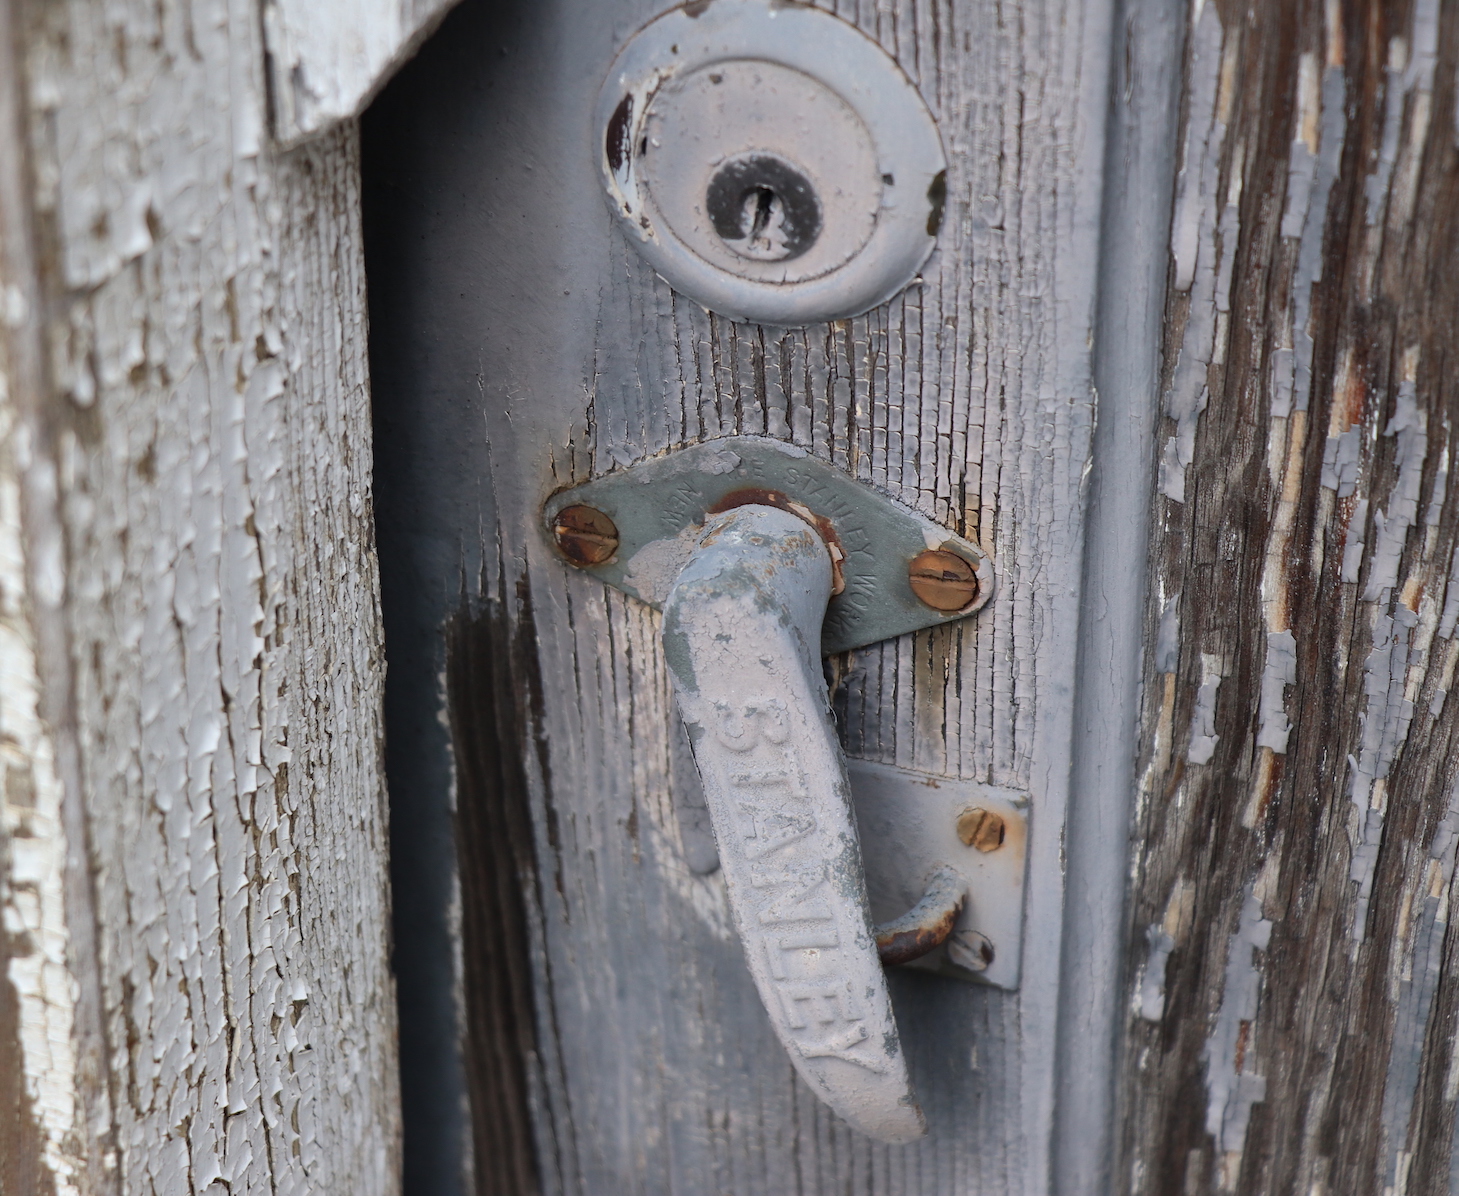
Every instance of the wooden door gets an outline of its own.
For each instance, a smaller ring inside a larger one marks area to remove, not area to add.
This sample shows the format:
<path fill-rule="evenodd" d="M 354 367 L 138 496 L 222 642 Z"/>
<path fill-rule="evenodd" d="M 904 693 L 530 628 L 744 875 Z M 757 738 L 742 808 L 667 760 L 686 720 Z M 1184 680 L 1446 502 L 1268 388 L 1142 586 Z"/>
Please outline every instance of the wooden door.
<path fill-rule="evenodd" d="M 939 246 L 915 286 L 859 317 L 788 331 L 713 317 L 658 278 L 613 224 L 594 165 L 593 102 L 615 52 L 659 10 L 653 0 L 465 0 L 412 60 L 440 1 L 0 3 L 0 1193 L 398 1191 L 423 1196 L 451 1193 L 1435 1193 L 1457 1189 L 1454 945 L 1449 912 L 1456 865 L 1454 381 L 1459 12 L 1438 1 L 816 0 L 893 57 L 937 120 L 949 164 Z M 882 1146 L 849 1130 L 796 1079 L 749 982 L 689 750 L 677 728 L 653 610 L 563 564 L 542 534 L 539 505 L 554 488 L 626 470 L 674 449 L 746 433 L 790 444 L 979 543 L 997 562 L 997 597 L 978 617 L 831 658 L 827 675 L 846 752 L 936 783 L 990 783 L 1027 800 L 1029 839 L 1016 989 L 893 970 L 892 997 L 931 1133 L 913 1146 Z"/>
<path fill-rule="evenodd" d="M 397 880 L 411 885 L 406 1006 L 425 1011 L 406 1056 L 407 1174 L 454 1191 L 459 1157 L 479 1190 L 741 1192 L 1434 1192 L 1448 1190 L 1454 1108 L 1448 895 L 1453 873 L 1450 433 L 1457 20 L 1440 4 L 1024 4 L 827 2 L 895 55 L 938 118 L 948 152 L 948 219 L 922 284 L 861 318 L 791 331 L 727 323 L 672 292 L 615 232 L 598 195 L 587 114 L 607 63 L 655 6 L 553 4 L 462 10 L 379 105 L 366 126 L 381 524 L 392 657 Z M 651 611 L 562 568 L 534 528 L 546 492 L 705 439 L 748 432 L 788 440 L 979 540 L 1003 570 L 997 602 L 983 620 L 865 649 L 832 662 L 840 731 L 852 755 L 1021 788 L 1032 802 L 1025 975 L 1016 994 L 900 974 L 893 991 L 933 1130 L 918 1146 L 886 1148 L 852 1135 L 798 1086 L 770 1038 L 727 926 L 686 755 L 676 736 Z M 458 876 L 433 868 L 454 833 Z"/>
<path fill-rule="evenodd" d="M 454 1192 L 463 1155 L 479 1192 L 1043 1192 L 1052 1184 L 1055 1108 L 1065 1100 L 1085 1124 L 1057 1167 L 1097 1171 L 1106 1130 L 1125 812 L 1132 764 L 1142 539 L 1122 526 L 1142 517 L 1162 259 L 1138 232 L 1166 219 L 1178 21 L 1132 13 L 1130 53 L 1154 56 L 1154 75 L 1129 80 L 1118 111 L 1154 111 L 1155 145 L 1144 125 L 1120 135 L 1131 187 L 1117 209 L 1118 281 L 1135 289 L 1114 323 L 1122 377 L 1108 417 L 1138 425 L 1101 500 L 1120 553 L 1099 566 L 1123 595 L 1110 724 L 1129 761 L 1084 813 L 1089 850 L 1069 838 L 1071 769 L 1077 740 L 1075 697 L 1090 461 L 1113 10 L 1105 4 L 829 4 L 897 58 L 939 121 L 948 159 L 947 208 L 937 251 L 917 286 L 861 317 L 792 330 L 731 323 L 673 292 L 615 228 L 598 177 L 592 107 L 616 50 L 659 8 L 632 2 L 470 5 L 458 11 L 369 114 L 365 130 L 379 514 L 390 674 L 388 706 L 405 1099 L 408 1188 Z M 1029 795 L 1030 825 L 1023 978 L 1016 993 L 925 975 L 894 975 L 894 1002 L 932 1131 L 921 1145 L 890 1148 L 855 1135 L 797 1082 L 760 1006 L 734 935 L 670 695 L 653 610 L 565 567 L 542 537 L 539 506 L 552 491 L 703 440 L 747 433 L 789 441 L 976 540 L 999 562 L 998 595 L 978 619 L 876 645 L 834 659 L 835 705 L 847 752 L 941 777 L 978 779 Z M 1075 878 L 1091 929 L 1062 959 L 1066 875 Z M 1106 1024 L 1059 1039 L 1061 1005 L 1081 1009 L 1100 992 Z M 441 867 L 454 834 L 457 874 Z"/>

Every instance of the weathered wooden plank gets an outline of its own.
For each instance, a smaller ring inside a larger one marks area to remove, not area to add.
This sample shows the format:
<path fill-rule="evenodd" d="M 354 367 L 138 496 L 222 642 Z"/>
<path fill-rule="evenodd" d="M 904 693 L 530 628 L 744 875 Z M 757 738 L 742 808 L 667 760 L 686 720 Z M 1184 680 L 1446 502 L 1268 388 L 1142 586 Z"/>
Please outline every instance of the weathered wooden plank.
<path fill-rule="evenodd" d="M 342 119 L 357 116 L 383 80 L 387 79 L 426 37 L 455 0 L 264 0 L 262 7 L 270 96 L 273 105 L 274 133 L 284 145 L 321 132 Z"/>
<path fill-rule="evenodd" d="M 202 1 L 185 5 L 5 4 L 0 216 L 5 234 L 0 539 L 4 557 L 3 811 L 7 1061 L 19 1062 L 4 1120 L 34 1145 L 0 1163 L 6 1190 L 299 1192 L 391 1190 L 397 1168 L 393 992 L 388 968 L 378 602 L 372 539 L 356 133 L 350 126 L 290 155 L 266 143 L 262 36 L 253 6 Z"/>
<path fill-rule="evenodd" d="M 1453 1182 L 1455 964 L 1448 918 L 1455 867 L 1454 671 L 1456 499 L 1448 480 L 1454 445 L 1459 169 L 1455 121 L 1459 12 L 1434 0 L 1395 4 L 1238 6 L 1213 0 L 1191 12 L 1167 320 L 1164 441 L 1148 639 L 1130 990 L 1133 1011 L 1124 1080 L 1124 1188 L 1136 1192 L 1445 1192 Z"/>
<path fill-rule="evenodd" d="M 0 399 L 4 409 L 3 456 L 6 662 L 3 717 L 7 752 L 0 845 L 0 900 L 4 901 L 5 1025 L 7 1150 L 0 1158 L 0 1179 L 6 1191 L 107 1190 L 88 1181 L 108 1176 L 111 1152 L 110 1093 L 104 1081 L 105 1049 L 99 977 L 95 967 L 77 968 L 76 960 L 96 957 L 97 919 L 89 885 L 71 703 L 72 687 L 64 625 L 63 530 L 57 507 L 56 474 L 46 403 L 49 377 L 40 314 L 45 308 L 34 206 L 27 105 L 23 93 L 23 29 L 13 5 L 0 6 L 0 129 L 0 282 L 4 285 L 5 317 L 0 344 Z"/>
<path fill-rule="evenodd" d="M 409 920 L 398 923 L 408 1033 L 407 1104 L 432 1110 L 407 1130 L 407 1173 L 427 1191 L 459 1191 L 446 1163 L 467 1131 L 450 1123 L 457 1016 L 439 998 L 456 899 L 433 851 L 451 827 L 492 826 L 497 813 L 458 806 L 494 797 L 449 778 L 450 737 L 427 712 L 447 710 L 441 628 L 452 617 L 502 621 L 494 641 L 525 645 L 514 672 L 535 866 L 525 911 L 484 912 L 495 844 L 461 838 L 460 917 L 497 918 L 464 937 L 530 938 L 538 1017 L 533 1040 L 514 1042 L 532 1094 L 544 1191 L 1036 1192 L 1048 1189 L 1071 704 L 1082 538 L 1081 484 L 1093 428 L 1090 365 L 1110 16 L 1104 5 L 917 2 L 837 6 L 903 60 L 939 117 L 952 166 L 943 243 L 919 288 L 860 319 L 792 332 L 730 325 L 671 292 L 615 233 L 595 176 L 587 113 L 616 47 L 656 10 L 652 3 L 483 5 L 457 12 L 377 103 L 366 124 L 381 539 L 392 672 L 391 773 L 399 887 L 413 890 Z M 783 436 L 981 540 L 1003 566 L 997 601 L 977 622 L 867 650 L 837 662 L 838 712 L 850 750 L 876 759 L 1031 790 L 1034 801 L 1026 983 L 1012 995 L 926 976 L 897 976 L 894 997 L 934 1130 L 922 1145 L 891 1149 L 856 1138 L 795 1083 L 750 986 L 716 874 L 704 875 L 679 813 L 693 808 L 651 611 L 564 569 L 537 528 L 537 506 L 549 491 L 688 442 L 739 432 Z M 499 1076 L 502 1042 L 474 1020 L 466 1031 L 466 1072 Z M 453 732 L 494 742 L 482 703 L 450 697 Z M 416 968 L 435 977 L 430 986 L 404 980 Z"/>

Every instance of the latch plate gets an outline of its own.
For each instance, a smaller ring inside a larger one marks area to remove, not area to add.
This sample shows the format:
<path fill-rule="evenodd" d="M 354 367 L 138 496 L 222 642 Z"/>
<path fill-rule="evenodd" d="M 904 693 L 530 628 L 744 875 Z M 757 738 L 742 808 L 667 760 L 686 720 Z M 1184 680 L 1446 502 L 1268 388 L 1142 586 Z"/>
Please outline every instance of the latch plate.
<path fill-rule="evenodd" d="M 934 871 L 951 864 L 968 881 L 968 896 L 947 945 L 904 965 L 1011 990 L 1018 988 L 1021 964 L 1028 803 L 1026 794 L 973 781 L 936 776 L 852 757 L 847 763 L 872 915 L 877 922 L 894 917 L 916 902 Z M 1005 831 L 1001 845 L 986 852 L 959 839 L 958 819 L 966 810 L 987 810 L 1003 820 Z"/>
<path fill-rule="evenodd" d="M 993 562 L 979 546 L 791 444 L 761 437 L 731 437 L 700 443 L 552 495 L 543 508 L 549 537 L 560 513 L 572 506 L 588 507 L 605 514 L 616 528 L 617 550 L 600 563 L 575 562 L 608 584 L 660 609 L 691 550 L 708 513 L 750 503 L 784 506 L 810 516 L 840 554 L 844 588 L 830 600 L 823 628 L 822 652 L 828 655 L 963 618 L 986 604 L 994 591 Z M 950 552 L 970 564 L 977 582 L 975 598 L 961 609 L 946 612 L 926 605 L 912 590 L 908 574 L 910 563 L 928 550 Z"/>

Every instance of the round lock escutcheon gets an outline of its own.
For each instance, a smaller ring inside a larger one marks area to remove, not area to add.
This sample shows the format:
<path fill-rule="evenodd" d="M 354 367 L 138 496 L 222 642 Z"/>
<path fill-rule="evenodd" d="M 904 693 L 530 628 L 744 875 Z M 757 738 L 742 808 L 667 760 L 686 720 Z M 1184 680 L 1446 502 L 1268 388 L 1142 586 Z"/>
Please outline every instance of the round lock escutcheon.
<path fill-rule="evenodd" d="M 862 32 L 829 13 L 785 0 L 693 0 L 656 18 L 624 46 L 605 83 L 596 109 L 600 163 L 609 203 L 633 244 L 674 288 L 713 312 L 741 321 L 793 327 L 857 315 L 893 297 L 915 279 L 935 246 L 945 194 L 945 160 L 935 122 L 915 87 L 892 58 Z"/>

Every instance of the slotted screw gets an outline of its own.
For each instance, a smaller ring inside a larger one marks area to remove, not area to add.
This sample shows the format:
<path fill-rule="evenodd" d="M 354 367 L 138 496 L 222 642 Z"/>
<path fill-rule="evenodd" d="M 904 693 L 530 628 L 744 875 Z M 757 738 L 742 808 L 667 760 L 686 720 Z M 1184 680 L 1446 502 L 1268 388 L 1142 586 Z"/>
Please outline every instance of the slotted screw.
<path fill-rule="evenodd" d="M 985 853 L 996 850 L 1003 844 L 1006 834 L 1005 819 L 995 812 L 978 807 L 964 809 L 957 821 L 957 833 L 963 843 Z"/>
<path fill-rule="evenodd" d="M 955 553 L 944 550 L 928 550 L 919 554 L 910 561 L 908 576 L 910 588 L 921 601 L 933 609 L 944 612 L 954 612 L 964 609 L 977 599 L 979 588 L 974 568 L 970 562 Z"/>
<path fill-rule="evenodd" d="M 995 958 L 995 949 L 993 943 L 984 935 L 974 930 L 963 930 L 952 936 L 948 941 L 947 948 L 948 956 L 951 962 L 971 972 L 980 973 L 986 971 L 992 964 Z"/>
<path fill-rule="evenodd" d="M 603 512 L 585 505 L 572 505 L 557 513 L 553 527 L 553 534 L 558 549 L 569 562 L 583 567 L 601 564 L 609 560 L 617 550 L 619 543 L 618 529 L 612 519 Z"/>

